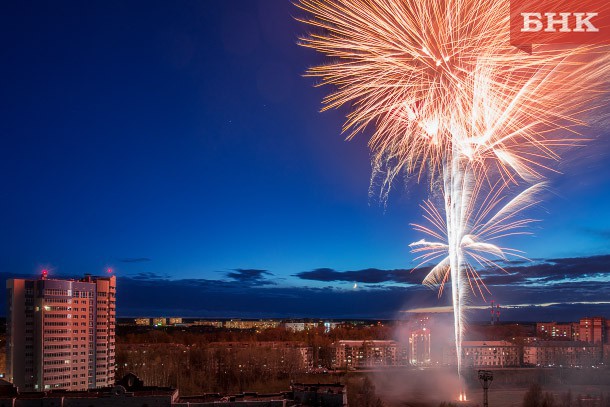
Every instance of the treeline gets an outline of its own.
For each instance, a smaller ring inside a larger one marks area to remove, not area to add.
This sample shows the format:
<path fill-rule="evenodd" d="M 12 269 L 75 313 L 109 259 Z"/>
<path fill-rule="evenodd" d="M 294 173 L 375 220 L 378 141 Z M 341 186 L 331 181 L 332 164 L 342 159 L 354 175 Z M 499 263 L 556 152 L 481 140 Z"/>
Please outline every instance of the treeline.
<path fill-rule="evenodd" d="M 363 340 L 392 339 L 392 329 L 383 326 L 339 328 L 326 332 L 321 328 L 298 332 L 288 331 L 283 328 L 273 328 L 260 331 L 243 330 L 210 329 L 198 332 L 184 328 L 160 328 L 118 333 L 117 338 L 117 378 L 128 372 L 136 373 L 148 385 L 179 387 L 182 394 L 190 395 L 208 392 L 215 393 L 229 393 L 245 391 L 270 392 L 288 390 L 290 381 L 309 381 L 314 374 L 316 381 L 335 381 L 339 378 L 326 371 L 331 366 L 334 355 L 333 342 L 340 340 Z"/>
<path fill-rule="evenodd" d="M 160 386 L 170 386 L 179 388 L 182 394 L 188 395 L 204 393 L 226 393 L 248 391 L 271 391 L 288 390 L 285 385 L 307 371 L 298 348 L 242 347 L 222 348 L 218 347 L 157 344 L 149 345 L 118 345 L 117 350 L 117 377 L 121 377 L 128 372 L 132 372 L 139 376 L 147 385 Z"/>
<path fill-rule="evenodd" d="M 329 344 L 339 340 L 376 340 L 393 339 L 395 331 L 393 327 L 378 325 L 372 326 L 339 327 L 326 332 L 323 327 L 297 332 L 291 331 L 281 327 L 265 329 L 260 331 L 252 330 L 242 330 L 207 327 L 203 329 L 196 327 L 187 328 L 175 327 L 139 328 L 135 329 L 130 327 L 118 327 L 116 341 L 120 344 L 161 343 L 168 343 L 190 345 L 202 345 L 217 342 L 267 342 L 278 341 L 301 342 L 308 344 L 309 346 Z"/>
<path fill-rule="evenodd" d="M 352 373 L 311 373 L 302 365 L 302 358 L 298 348 L 284 347 L 273 348 L 265 346 L 243 347 L 204 347 L 169 344 L 129 345 L 122 344 L 118 348 L 118 364 L 117 377 L 121 377 L 128 372 L 132 372 L 139 376 L 146 385 L 177 387 L 182 395 L 193 395 L 205 393 L 233 394 L 248 391 L 264 393 L 288 391 L 292 382 L 336 383 L 340 381 L 346 385 L 350 407 L 384 407 L 383 403 L 376 393 L 374 384 L 364 375 Z"/>

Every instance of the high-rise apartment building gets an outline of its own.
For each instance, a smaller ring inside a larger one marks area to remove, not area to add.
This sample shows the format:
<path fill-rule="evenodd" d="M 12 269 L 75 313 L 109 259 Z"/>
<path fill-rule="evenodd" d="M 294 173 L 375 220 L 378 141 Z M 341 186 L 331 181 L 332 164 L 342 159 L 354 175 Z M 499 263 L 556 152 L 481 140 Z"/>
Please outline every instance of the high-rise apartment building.
<path fill-rule="evenodd" d="M 47 278 L 46 272 L 38 279 L 8 279 L 7 287 L 7 379 L 12 382 L 22 391 L 39 391 L 51 389 L 82 390 L 115 385 L 115 334 L 116 312 L 115 307 L 116 277 L 94 277 L 87 275 L 81 280 L 64 280 Z"/>
<path fill-rule="evenodd" d="M 589 317 L 580 319 L 579 340 L 595 344 L 601 344 L 605 343 L 606 329 L 606 319 L 603 317 Z"/>

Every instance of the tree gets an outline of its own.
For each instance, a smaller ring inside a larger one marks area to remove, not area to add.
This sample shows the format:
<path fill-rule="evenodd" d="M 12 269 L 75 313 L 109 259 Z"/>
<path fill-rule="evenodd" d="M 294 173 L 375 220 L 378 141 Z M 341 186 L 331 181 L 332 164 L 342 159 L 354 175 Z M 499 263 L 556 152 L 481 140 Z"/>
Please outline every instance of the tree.
<path fill-rule="evenodd" d="M 538 383 L 534 383 L 530 385 L 530 386 L 527 392 L 525 393 L 522 405 L 522 407 L 542 407 L 543 399 L 542 391 L 541 387 Z"/>
<path fill-rule="evenodd" d="M 551 393 L 547 392 L 544 395 L 542 402 L 542 407 L 555 407 L 555 401 L 554 397 Z"/>

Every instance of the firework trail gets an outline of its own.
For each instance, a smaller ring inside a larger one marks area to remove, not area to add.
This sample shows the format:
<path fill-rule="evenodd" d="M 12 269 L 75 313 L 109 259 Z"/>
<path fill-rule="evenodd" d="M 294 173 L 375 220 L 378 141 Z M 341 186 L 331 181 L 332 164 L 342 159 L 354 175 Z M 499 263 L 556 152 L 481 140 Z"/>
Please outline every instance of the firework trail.
<path fill-rule="evenodd" d="M 542 185 L 536 184 L 502 207 L 501 203 L 511 185 L 537 183 L 559 158 L 558 151 L 582 142 L 579 130 L 609 72 L 610 54 L 606 48 L 595 46 L 564 47 L 536 46 L 532 55 L 511 47 L 509 37 L 510 10 L 508 0 L 300 0 L 296 5 L 307 14 L 299 20 L 311 26 L 312 32 L 300 40 L 300 44 L 326 54 L 331 59 L 327 64 L 310 68 L 306 75 L 322 79 L 319 85 L 332 85 L 336 90 L 324 99 L 324 110 L 351 105 L 343 130 L 350 139 L 370 126 L 375 128 L 369 143 L 372 154 L 373 178 L 381 178 L 380 199 L 386 201 L 393 179 L 400 173 L 414 174 L 418 180 L 429 179 L 433 189 L 437 186 L 442 190 L 443 202 L 440 211 L 427 201 L 423 208 L 432 227 L 415 227 L 435 238 L 435 242 L 420 241 L 412 245 L 413 252 L 422 253 L 421 261 L 441 260 L 423 283 L 443 285 L 451 279 L 458 372 L 461 372 L 462 310 L 469 288 L 484 293 L 475 266 L 490 267 L 493 257 L 501 259 L 517 252 L 486 242 L 521 229 L 530 222 L 517 216 L 533 202 L 532 198 Z"/>

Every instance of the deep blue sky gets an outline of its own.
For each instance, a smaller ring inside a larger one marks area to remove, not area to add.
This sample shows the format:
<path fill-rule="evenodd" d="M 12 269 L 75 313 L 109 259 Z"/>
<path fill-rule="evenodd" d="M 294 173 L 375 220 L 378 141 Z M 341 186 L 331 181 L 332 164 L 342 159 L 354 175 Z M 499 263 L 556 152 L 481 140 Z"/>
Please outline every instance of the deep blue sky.
<path fill-rule="evenodd" d="M 415 266 L 407 244 L 421 238 L 408 225 L 421 219 L 418 206 L 426 190 L 414 185 L 396 185 L 386 208 L 368 197 L 370 170 L 365 134 L 351 142 L 342 141 L 341 128 L 346 110 L 318 113 L 328 88 L 314 88 L 314 79 L 301 77 L 307 67 L 324 62 L 323 57 L 295 44 L 308 29 L 292 18 L 300 12 L 288 1 L 102 1 L 88 2 L 3 2 L 0 6 L 0 140 L 0 273 L 28 275 L 48 266 L 57 275 L 97 274 L 110 265 L 125 282 L 146 279 L 161 286 L 195 279 L 226 287 L 244 285 L 247 296 L 273 285 L 264 295 L 300 297 L 293 290 L 319 290 L 333 305 L 341 295 L 352 295 L 355 281 L 365 284 L 359 290 L 375 299 L 396 291 L 396 299 L 377 314 L 389 315 L 407 303 L 414 306 L 408 286 L 392 277 L 370 281 L 362 275 L 332 277 L 308 274 L 322 268 L 345 272 L 374 268 L 382 270 L 409 269 Z M 531 259 L 585 258 L 610 253 L 610 148 L 602 131 L 588 147 L 570 153 L 560 168 L 564 174 L 552 176 L 552 190 L 534 216 L 542 220 L 534 230 L 535 236 L 512 239 L 506 244 L 525 250 Z M 270 315 L 275 305 L 256 313 L 257 296 L 230 310 L 209 306 L 208 315 L 224 313 Z M 311 304 L 290 314 L 331 314 L 326 306 Z M 141 302 L 122 314 L 163 311 Z M 196 315 L 201 308 L 186 309 L 170 299 L 165 308 Z M 603 266 L 591 280 L 610 284 L 609 269 Z M 530 303 L 532 298 L 519 302 L 506 292 L 501 299 L 503 303 Z M 435 294 L 425 290 L 428 305 L 436 303 Z M 351 314 L 368 314 L 348 303 Z M 580 297 L 578 288 L 571 289 L 576 302 Z M 586 264 L 577 269 L 586 274 Z"/>

